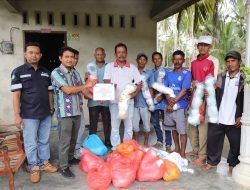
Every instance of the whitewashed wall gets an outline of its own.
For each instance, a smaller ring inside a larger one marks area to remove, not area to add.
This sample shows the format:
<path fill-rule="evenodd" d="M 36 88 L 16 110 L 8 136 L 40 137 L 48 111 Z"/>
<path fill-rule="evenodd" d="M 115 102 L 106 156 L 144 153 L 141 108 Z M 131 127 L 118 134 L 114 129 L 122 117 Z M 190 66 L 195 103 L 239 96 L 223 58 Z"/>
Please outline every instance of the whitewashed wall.
<path fill-rule="evenodd" d="M 77 33 L 81 35 L 78 40 L 74 39 L 68 40 L 67 44 L 80 51 L 80 58 L 77 68 L 82 76 L 87 63 L 93 60 L 93 51 L 97 46 L 101 46 L 105 48 L 107 56 L 107 61 L 112 61 L 114 58 L 114 47 L 117 42 L 124 42 L 128 47 L 128 59 L 135 63 L 136 53 L 143 51 L 151 57 L 151 53 L 156 50 L 156 23 L 150 19 L 150 13 L 152 6 L 152 0 L 101 0 L 74 0 L 70 1 L 66 0 L 26 0 L 20 2 L 22 10 L 28 11 L 29 19 L 29 24 L 23 24 L 21 14 L 10 13 L 4 6 L 0 0 L 0 41 L 10 39 L 9 31 L 11 27 L 18 27 L 22 30 L 17 30 L 13 31 L 14 50 L 15 51 L 13 55 L 0 54 L 0 124 L 13 123 L 12 99 L 12 95 L 10 91 L 10 75 L 12 70 L 23 63 L 23 47 L 24 43 L 23 34 L 23 30 L 39 30 L 43 28 L 50 29 L 53 31 L 63 31 L 71 33 Z M 42 18 L 42 25 L 36 25 L 34 17 L 36 11 L 40 11 Z M 47 15 L 49 11 L 54 13 L 54 26 L 48 26 Z M 96 14 L 102 14 L 103 27 L 97 27 L 96 18 Z M 120 28 L 119 23 L 119 15 L 125 15 L 125 28 Z M 66 26 L 61 26 L 60 16 L 62 12 L 66 13 Z M 79 18 L 79 26 L 73 26 L 73 13 L 77 13 Z M 108 25 L 108 15 L 114 15 L 114 27 L 110 28 Z M 85 14 L 91 14 L 91 26 L 85 26 Z M 130 28 L 130 16 L 136 16 L 136 28 Z M 86 123 L 88 123 L 88 112 L 85 105 L 85 113 Z"/>

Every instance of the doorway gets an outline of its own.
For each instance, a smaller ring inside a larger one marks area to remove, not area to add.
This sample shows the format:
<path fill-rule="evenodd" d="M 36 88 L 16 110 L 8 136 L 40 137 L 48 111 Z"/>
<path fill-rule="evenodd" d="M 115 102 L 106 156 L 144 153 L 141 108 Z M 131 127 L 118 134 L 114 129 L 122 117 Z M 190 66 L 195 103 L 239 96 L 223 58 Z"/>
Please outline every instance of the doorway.
<path fill-rule="evenodd" d="M 60 65 L 59 56 L 59 52 L 60 48 L 66 45 L 66 32 L 55 32 L 43 33 L 39 31 L 24 31 L 24 40 L 25 44 L 24 45 L 29 42 L 35 42 L 39 43 L 41 47 L 42 57 L 39 63 L 40 65 L 45 67 L 46 68 L 51 72 Z"/>

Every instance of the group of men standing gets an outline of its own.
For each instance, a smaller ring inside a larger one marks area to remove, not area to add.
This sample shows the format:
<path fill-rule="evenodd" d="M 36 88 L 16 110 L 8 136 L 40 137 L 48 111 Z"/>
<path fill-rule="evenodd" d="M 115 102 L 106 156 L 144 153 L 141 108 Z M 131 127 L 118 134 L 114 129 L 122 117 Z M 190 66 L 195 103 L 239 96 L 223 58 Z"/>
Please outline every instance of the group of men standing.
<path fill-rule="evenodd" d="M 11 77 L 11 89 L 13 93 L 13 103 L 16 125 L 23 128 L 24 145 L 30 172 L 30 179 L 34 184 L 40 180 L 40 169 L 49 172 L 56 172 L 57 168 L 49 163 L 50 156 L 49 141 L 51 118 L 55 111 L 58 119 L 59 145 L 59 171 L 65 177 L 75 177 L 71 171 L 70 166 L 79 162 L 74 156 L 79 150 L 82 144 L 84 128 L 83 107 L 83 97 L 88 99 L 89 119 L 90 123 L 89 134 L 97 133 L 99 113 L 101 114 L 104 131 L 105 145 L 114 149 L 121 143 L 119 128 L 122 120 L 118 118 L 118 104 L 120 95 L 127 84 L 134 83 L 136 87 L 136 91 L 130 94 L 130 99 L 128 103 L 128 117 L 123 120 L 124 126 L 124 135 L 123 140 L 135 139 L 138 141 L 140 128 L 138 127 L 141 119 L 143 123 L 144 135 L 144 145 L 149 147 L 150 117 L 158 139 L 154 147 L 158 148 L 162 147 L 165 141 L 166 151 L 171 152 L 172 137 L 175 145 L 174 151 L 178 152 L 182 157 L 186 157 L 187 133 L 193 150 L 187 156 L 194 156 L 193 164 L 201 166 L 206 170 L 215 167 L 220 161 L 224 140 L 225 133 L 230 141 L 230 150 L 228 158 L 230 170 L 239 162 L 238 158 L 240 143 L 240 120 L 243 109 L 243 83 L 240 71 L 241 55 L 235 51 L 230 52 L 225 56 L 226 66 L 226 71 L 218 75 L 216 88 L 216 101 L 219 113 L 219 123 L 204 123 L 198 126 L 187 125 L 187 112 L 190 102 L 190 97 L 195 89 L 196 82 L 203 82 L 207 76 L 217 76 L 219 64 L 216 58 L 209 54 L 213 39 L 209 36 L 200 36 L 197 46 L 199 53 L 196 60 L 191 63 L 191 72 L 182 66 L 185 61 L 185 53 L 177 49 L 172 55 L 173 68 L 169 70 L 162 65 L 163 59 L 161 53 L 155 51 L 152 55 L 153 69 L 146 69 L 148 58 L 143 52 L 137 55 L 137 67 L 127 61 L 127 46 L 121 42 L 115 46 L 115 62 L 105 63 L 105 50 L 100 47 L 96 48 L 94 54 L 98 83 L 112 83 L 115 87 L 115 99 L 110 101 L 94 101 L 89 89 L 94 86 L 94 82 L 90 80 L 83 81 L 80 75 L 75 68 L 79 57 L 79 52 L 71 47 L 62 47 L 59 53 L 61 65 L 50 73 L 47 69 L 38 65 L 42 55 L 39 43 L 26 43 L 24 56 L 27 62 L 13 70 Z M 175 98 L 165 95 L 157 96 L 158 92 L 151 87 L 157 80 L 161 71 L 164 71 L 163 85 L 174 90 Z M 142 74 L 146 79 L 152 98 L 155 99 L 154 111 L 149 111 L 147 102 L 142 92 Z M 91 74 L 87 72 L 85 79 Z"/>

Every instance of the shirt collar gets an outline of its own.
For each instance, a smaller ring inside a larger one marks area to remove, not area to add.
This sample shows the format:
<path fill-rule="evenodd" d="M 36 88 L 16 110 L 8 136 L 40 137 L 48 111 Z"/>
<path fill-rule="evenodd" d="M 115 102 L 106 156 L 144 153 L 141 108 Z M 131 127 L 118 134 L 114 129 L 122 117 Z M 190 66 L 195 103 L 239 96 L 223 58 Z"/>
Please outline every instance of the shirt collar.
<path fill-rule="evenodd" d="M 28 69 L 34 69 L 31 64 L 30 64 L 26 62 L 25 64 Z M 40 69 L 40 66 L 38 65 L 37 69 Z"/>
<path fill-rule="evenodd" d="M 130 63 L 126 60 L 125 68 L 126 67 L 130 68 L 128 67 L 130 67 Z M 118 67 L 119 66 L 117 62 L 117 60 L 115 60 L 114 63 L 114 67 Z"/>
<path fill-rule="evenodd" d="M 105 60 L 102 67 L 107 65 L 108 64 Z M 93 62 L 97 65 L 96 61 Z"/>
<path fill-rule="evenodd" d="M 229 72 L 227 70 L 226 77 L 229 77 L 230 79 L 235 78 L 240 78 L 240 70 L 234 77 L 230 77 L 229 74 Z"/>
<path fill-rule="evenodd" d="M 64 73 L 67 73 L 72 74 L 74 69 L 70 70 L 72 71 L 68 71 L 68 69 L 64 66 L 63 66 L 61 63 L 60 68 Z"/>
<path fill-rule="evenodd" d="M 201 61 L 209 57 L 210 55 L 211 54 L 206 54 L 208 55 L 205 55 L 201 57 L 199 55 L 197 56 L 197 60 L 200 60 Z"/>

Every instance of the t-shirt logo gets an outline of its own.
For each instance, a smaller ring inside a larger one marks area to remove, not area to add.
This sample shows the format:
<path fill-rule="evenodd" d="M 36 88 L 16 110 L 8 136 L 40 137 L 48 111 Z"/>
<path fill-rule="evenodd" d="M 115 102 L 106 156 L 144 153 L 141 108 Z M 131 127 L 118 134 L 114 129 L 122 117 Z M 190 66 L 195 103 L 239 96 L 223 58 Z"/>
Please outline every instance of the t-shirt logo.
<path fill-rule="evenodd" d="M 178 78 L 178 81 L 181 81 L 182 79 L 182 77 L 180 75 Z"/>
<path fill-rule="evenodd" d="M 203 70 L 204 71 L 208 71 L 210 69 L 208 67 L 204 67 Z"/>

